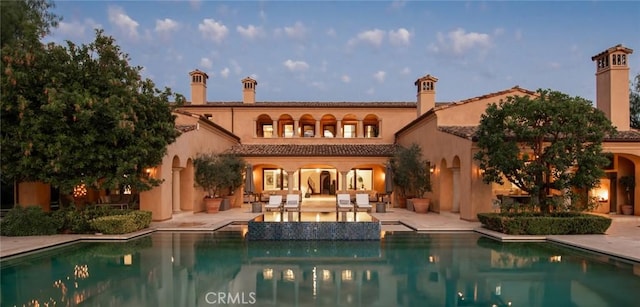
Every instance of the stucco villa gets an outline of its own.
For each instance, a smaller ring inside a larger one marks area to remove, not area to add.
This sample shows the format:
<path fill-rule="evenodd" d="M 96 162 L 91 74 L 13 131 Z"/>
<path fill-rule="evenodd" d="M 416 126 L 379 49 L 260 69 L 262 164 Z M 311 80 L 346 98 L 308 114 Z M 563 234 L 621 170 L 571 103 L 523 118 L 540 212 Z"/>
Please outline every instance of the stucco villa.
<path fill-rule="evenodd" d="M 484 184 L 473 156 L 477 149 L 473 136 L 487 105 L 515 95 L 534 95 L 533 91 L 516 86 L 504 90 L 454 102 L 441 103 L 436 100 L 438 79 L 430 74 L 415 80 L 417 93 L 415 102 L 270 102 L 257 100 L 258 82 L 251 78 L 241 79 L 242 101 L 224 102 L 207 100 L 208 74 L 194 69 L 189 75 L 191 86 L 191 102 L 175 110 L 176 126 L 182 133 L 170 147 L 161 165 L 149 170 L 149 175 L 165 180 L 160 186 L 139 194 L 140 209 L 153 211 L 153 220 L 171 219 L 174 212 L 186 211 L 197 212 L 204 211 L 202 190 L 194 186 L 193 160 L 198 153 L 228 151 L 240 155 L 251 165 L 257 194 L 277 192 L 288 193 L 295 192 L 304 195 L 330 195 L 342 190 L 356 190 L 369 193 L 374 201 L 385 192 L 385 166 L 397 145 L 408 146 L 414 142 L 421 146 L 425 160 L 429 160 L 433 190 L 428 196 L 431 200 L 431 212 L 457 212 L 462 220 L 477 220 L 476 213 L 493 211 L 492 200 L 499 194 L 513 192 L 512 185 Z M 601 200 L 597 211 L 621 213 L 621 206 L 627 202 L 626 192 L 618 183 L 618 178 L 627 175 L 640 176 L 640 131 L 630 128 L 629 99 L 629 72 L 628 59 L 633 50 L 618 44 L 592 57 L 596 70 L 596 107 L 604 112 L 618 130 L 619 134 L 604 141 L 604 151 L 613 153 L 612 159 L 599 188 L 590 192 Z M 640 215 L 640 186 L 631 193 L 636 205 L 632 214 Z M 236 191 L 234 207 L 243 203 L 243 191 Z M 20 204 L 33 203 L 28 194 L 20 192 Z M 400 205 L 391 197 L 394 206 Z"/>

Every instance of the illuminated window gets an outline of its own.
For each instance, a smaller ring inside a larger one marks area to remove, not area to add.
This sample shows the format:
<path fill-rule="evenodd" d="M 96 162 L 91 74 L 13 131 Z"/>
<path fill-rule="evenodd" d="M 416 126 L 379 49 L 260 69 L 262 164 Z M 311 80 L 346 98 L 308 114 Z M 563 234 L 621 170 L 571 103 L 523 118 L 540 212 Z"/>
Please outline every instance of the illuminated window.
<path fill-rule="evenodd" d="M 355 138 L 356 136 L 356 125 L 354 124 L 345 124 L 343 127 L 343 137 L 346 138 Z"/>
<path fill-rule="evenodd" d="M 284 130 L 283 132 L 283 136 L 287 138 L 290 138 L 294 136 L 294 125 L 292 124 L 287 124 L 283 125 Z"/>
<path fill-rule="evenodd" d="M 262 130 L 263 134 L 262 136 L 266 138 L 271 138 L 273 135 L 273 125 L 271 124 L 264 124 L 262 126 Z"/>

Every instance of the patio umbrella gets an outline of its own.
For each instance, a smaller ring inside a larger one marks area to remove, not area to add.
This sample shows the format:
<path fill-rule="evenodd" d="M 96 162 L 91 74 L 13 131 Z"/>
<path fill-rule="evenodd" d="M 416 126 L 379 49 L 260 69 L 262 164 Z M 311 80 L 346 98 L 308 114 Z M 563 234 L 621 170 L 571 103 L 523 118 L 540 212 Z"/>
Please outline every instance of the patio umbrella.
<path fill-rule="evenodd" d="M 385 176 L 385 192 L 388 196 L 389 195 L 393 192 L 393 178 L 392 180 L 393 172 L 390 164 L 388 164 L 386 165 Z"/>
<path fill-rule="evenodd" d="M 248 164 L 246 168 L 245 181 L 244 190 L 246 195 L 253 195 L 255 192 L 255 187 L 253 177 L 253 172 L 252 165 Z"/>

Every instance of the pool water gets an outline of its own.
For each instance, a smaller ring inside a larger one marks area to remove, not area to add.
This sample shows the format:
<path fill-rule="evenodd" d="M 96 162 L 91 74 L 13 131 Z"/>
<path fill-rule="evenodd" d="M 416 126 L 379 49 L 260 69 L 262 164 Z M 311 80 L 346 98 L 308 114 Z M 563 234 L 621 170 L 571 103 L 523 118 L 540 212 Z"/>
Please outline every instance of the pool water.
<path fill-rule="evenodd" d="M 547 243 L 501 243 L 474 233 L 445 233 L 385 232 L 382 241 L 245 241 L 243 231 L 219 231 L 211 233 L 179 233 L 159 232 L 124 243 L 83 242 L 2 261 L 0 306 L 84 305 L 89 306 L 422 306 L 639 306 L 637 293 L 640 288 L 640 264 Z"/>

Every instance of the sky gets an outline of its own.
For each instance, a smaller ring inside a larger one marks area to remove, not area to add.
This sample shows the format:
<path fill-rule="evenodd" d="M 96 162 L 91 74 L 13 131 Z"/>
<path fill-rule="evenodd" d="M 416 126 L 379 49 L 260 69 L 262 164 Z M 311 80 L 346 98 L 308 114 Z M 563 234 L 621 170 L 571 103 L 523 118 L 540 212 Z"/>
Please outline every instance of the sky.
<path fill-rule="evenodd" d="M 242 78 L 251 77 L 257 80 L 256 101 L 332 101 L 341 102 L 416 101 L 415 80 L 429 74 L 439 79 L 436 88 L 436 102 L 458 101 L 518 86 L 528 89 L 548 88 L 595 101 L 595 66 L 590 57 L 618 44 L 635 49 L 629 60 L 631 78 L 640 73 L 640 1 L 403 1 L 185 1 L 58 1 L 53 11 L 64 19 L 45 41 L 87 43 L 94 39 L 96 27 L 115 38 L 117 43 L 130 58 L 130 65 L 143 67 L 142 76 L 153 80 L 158 88 L 168 87 L 190 99 L 189 72 L 197 68 L 208 74 L 207 101 L 242 101 Z"/>

